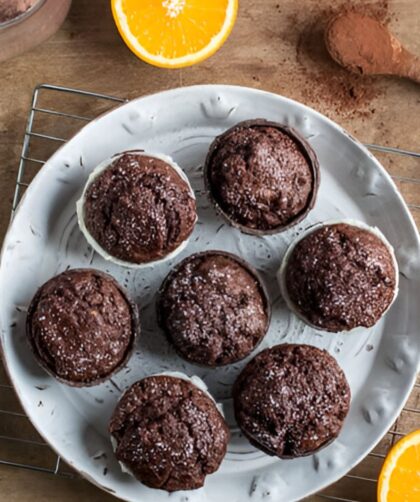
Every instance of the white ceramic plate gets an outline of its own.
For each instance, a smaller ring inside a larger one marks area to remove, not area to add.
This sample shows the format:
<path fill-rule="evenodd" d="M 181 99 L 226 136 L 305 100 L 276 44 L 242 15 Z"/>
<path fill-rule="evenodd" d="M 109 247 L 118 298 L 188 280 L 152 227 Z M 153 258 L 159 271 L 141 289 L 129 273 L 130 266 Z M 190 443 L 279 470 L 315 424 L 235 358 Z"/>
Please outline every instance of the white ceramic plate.
<path fill-rule="evenodd" d="M 7 367 L 23 406 L 36 428 L 67 462 L 96 484 L 123 499 L 132 502 L 250 500 L 294 501 L 313 493 L 341 477 L 368 453 L 390 426 L 400 411 L 413 385 L 420 358 L 420 247 L 417 232 L 408 210 L 387 173 L 367 150 L 335 124 L 315 111 L 283 97 L 251 89 L 225 86 L 199 86 L 174 90 L 134 100 L 89 124 L 50 159 L 29 187 L 5 239 L 0 270 L 0 292 L 1 339 Z M 302 459 L 282 461 L 265 455 L 252 447 L 239 434 L 232 417 L 230 386 L 245 362 L 218 369 L 204 369 L 185 363 L 176 355 L 156 326 L 154 303 L 155 292 L 172 265 L 193 252 L 213 248 L 234 252 L 249 261 L 265 275 L 273 304 L 273 317 L 270 331 L 258 351 L 276 343 L 287 342 L 309 343 L 328 350 L 336 357 L 348 377 L 353 395 L 351 409 L 341 434 L 335 442 L 317 454 Z M 121 472 L 114 459 L 106 425 L 122 390 L 143 376 L 166 370 L 177 370 L 202 377 L 217 400 L 222 401 L 233 432 L 227 455 L 218 473 L 208 477 L 204 488 L 193 492 L 172 494 L 147 488 Z M 91 170 L 104 159 L 124 150 L 138 148 L 171 155 L 185 170 L 197 194 L 199 221 L 187 249 L 170 262 L 145 270 L 135 271 L 112 266 L 93 253 L 77 227 L 75 203 Z M 395 248 L 401 274 L 399 297 L 383 320 L 373 329 L 347 334 L 322 334 L 306 326 L 287 310 L 280 295 L 275 275 L 288 243 L 308 226 L 325 219 L 354 218 L 379 227 Z M 209 145 L 215 136 L 241 120 L 260 117 L 278 121 L 296 128 L 306 137 L 317 153 L 321 166 L 321 186 L 316 207 L 301 225 L 283 234 L 261 238 L 243 235 L 226 225 L 215 213 L 204 193 L 202 166 Z M 142 306 L 142 334 L 129 365 L 110 382 L 89 389 L 73 389 L 57 383 L 39 368 L 28 348 L 25 338 L 25 310 L 38 286 L 67 267 L 91 267 L 107 270 L 127 287 Z"/>

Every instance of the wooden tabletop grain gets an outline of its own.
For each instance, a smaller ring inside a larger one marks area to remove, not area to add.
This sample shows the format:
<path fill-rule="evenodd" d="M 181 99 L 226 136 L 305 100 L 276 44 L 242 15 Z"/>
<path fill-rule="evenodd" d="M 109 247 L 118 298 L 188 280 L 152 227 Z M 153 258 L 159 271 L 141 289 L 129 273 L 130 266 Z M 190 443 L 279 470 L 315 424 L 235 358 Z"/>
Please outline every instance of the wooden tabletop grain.
<path fill-rule="evenodd" d="M 223 83 L 254 87 L 285 95 L 312 106 L 338 122 L 361 141 L 420 151 L 420 85 L 392 78 L 377 78 L 353 88 L 344 82 L 342 73 L 318 46 L 319 37 L 306 36 L 309 30 L 316 32 L 325 20 L 326 9 L 350 3 L 345 0 L 240 0 L 240 12 L 234 31 L 225 45 L 215 56 L 195 67 L 179 70 L 162 70 L 147 65 L 137 59 L 123 44 L 113 24 L 108 0 L 74 0 L 68 19 L 58 33 L 44 44 L 25 54 L 0 64 L 0 241 L 7 228 L 26 118 L 33 88 L 42 82 L 79 88 L 129 98 L 174 87 L 205 83 Z M 10 502 L 49 501 L 110 501 L 114 499 L 82 479 L 69 479 L 0 465 L 0 499 Z M 420 54 L 420 5 L 418 0 L 379 0 L 376 6 L 383 12 L 387 7 L 392 30 L 412 52 Z M 420 183 L 410 183 L 406 178 L 420 178 L 420 161 L 381 154 L 380 159 L 391 174 L 405 178 L 397 182 L 417 221 L 420 225 Z M 375 484 L 367 481 L 356 484 L 349 478 L 328 492 L 363 502 L 375 500 Z M 0 442 L 0 456 L 13 455 L 30 462 L 47 461 L 52 454 L 25 448 L 23 452 Z M 353 472 L 367 478 L 376 478 L 382 459 L 377 457 L 368 459 Z M 28 428 L 26 433 L 36 435 L 29 424 L 21 425 L 18 414 L 13 424 L 6 424 L 0 413 L 0 436 L 9 434 L 18 428 Z M 21 412 L 12 392 L 4 391 L 0 399 L 0 408 Z M 398 424 L 399 430 L 408 430 L 420 427 L 419 415 L 401 418 Z M 391 434 L 375 450 L 383 454 L 393 439 Z M 420 407 L 420 391 L 411 397 L 410 407 Z M 331 86 L 324 75 L 341 75 Z M 354 93 L 366 93 L 362 99 L 348 100 Z M 340 97 L 339 86 L 350 96 Z M 5 374 L 0 374 L 0 384 L 7 381 Z M 362 0 L 353 4 L 376 4 Z"/>

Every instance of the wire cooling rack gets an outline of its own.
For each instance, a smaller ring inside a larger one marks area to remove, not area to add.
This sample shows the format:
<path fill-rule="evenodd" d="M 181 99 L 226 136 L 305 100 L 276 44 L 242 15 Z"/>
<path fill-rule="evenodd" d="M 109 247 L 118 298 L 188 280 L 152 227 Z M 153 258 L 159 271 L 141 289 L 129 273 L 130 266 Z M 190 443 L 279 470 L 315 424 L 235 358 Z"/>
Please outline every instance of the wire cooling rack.
<path fill-rule="evenodd" d="M 25 190 L 36 173 L 54 152 L 84 125 L 99 115 L 128 100 L 123 98 L 75 89 L 44 84 L 35 88 L 26 128 L 13 199 L 12 210 L 12 217 Z M 0 371 L 0 464 L 67 477 L 79 476 L 57 456 L 36 432 L 21 408 L 5 373 Z M 374 450 L 352 471 L 337 483 L 321 493 L 311 498 L 312 502 L 326 500 L 340 502 L 370 502 L 376 499 L 376 481 L 384 458 L 394 442 L 412 430 L 420 428 L 420 381 L 418 381 L 401 415 Z M 398 185 L 406 188 L 406 200 L 416 219 L 420 216 L 420 178 L 411 175 L 413 170 L 403 170 L 404 176 L 391 172 L 393 179 Z M 404 158 L 412 162 L 420 162 L 420 153 L 386 146 L 367 144 L 368 148 L 380 155 Z M 413 169 L 418 172 L 418 164 Z"/>

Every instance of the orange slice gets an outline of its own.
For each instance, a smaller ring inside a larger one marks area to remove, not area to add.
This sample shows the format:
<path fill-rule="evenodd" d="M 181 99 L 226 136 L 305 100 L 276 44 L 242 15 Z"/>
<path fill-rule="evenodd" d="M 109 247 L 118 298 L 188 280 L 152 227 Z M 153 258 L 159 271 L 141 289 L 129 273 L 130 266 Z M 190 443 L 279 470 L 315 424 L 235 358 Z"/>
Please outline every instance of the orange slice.
<path fill-rule="evenodd" d="M 380 474 L 378 486 L 378 502 L 420 502 L 420 429 L 401 439 L 391 450 L 386 458 Z"/>
<path fill-rule="evenodd" d="M 141 59 L 156 66 L 167 68 L 179 68 L 189 66 L 202 61 L 213 54 L 221 47 L 228 37 L 235 23 L 238 7 L 238 0 L 111 0 L 113 16 L 120 34 L 129 48 Z"/>

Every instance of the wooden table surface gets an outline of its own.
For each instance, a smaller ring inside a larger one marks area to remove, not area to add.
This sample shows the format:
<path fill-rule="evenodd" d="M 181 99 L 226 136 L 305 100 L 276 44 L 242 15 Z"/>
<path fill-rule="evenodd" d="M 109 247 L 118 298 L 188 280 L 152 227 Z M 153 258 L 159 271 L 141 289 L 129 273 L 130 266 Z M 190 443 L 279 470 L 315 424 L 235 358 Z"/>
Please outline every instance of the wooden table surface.
<path fill-rule="evenodd" d="M 136 59 L 125 46 L 119 37 L 112 21 L 108 0 L 74 0 L 68 19 L 58 33 L 40 47 L 0 65 L 0 240 L 4 235 L 8 224 L 19 156 L 25 127 L 25 122 L 33 88 L 43 82 L 74 87 L 129 98 L 174 87 L 203 83 L 226 83 L 260 88 L 290 97 L 314 107 L 338 122 L 363 142 L 394 146 L 420 151 L 420 86 L 410 82 L 388 78 L 377 78 L 368 83 L 352 80 L 330 61 L 319 43 L 319 33 L 329 8 L 350 3 L 345 0 L 240 0 L 240 13 L 233 32 L 227 43 L 215 56 L 195 67 L 172 71 L 153 68 Z M 0 466 L 0 499 L 10 502 L 43 501 L 109 501 L 114 499 L 81 479 L 70 479 Z M 358 4 L 374 4 L 382 13 L 387 10 L 391 27 L 409 49 L 420 54 L 420 5 L 418 0 L 352 2 Z M 374 500 L 374 483 L 367 482 L 356 484 L 348 479 L 328 492 L 365 502 Z M 392 175 L 413 178 L 420 178 L 420 161 L 381 155 L 380 159 Z M 417 223 L 420 224 L 420 184 L 409 183 L 406 179 L 398 181 L 399 188 L 409 204 Z M 0 458 L 9 455 L 34 463 L 45 460 L 48 455 L 26 448 L 22 452 L 0 442 Z M 366 477 L 376 477 L 382 459 L 368 459 L 355 471 Z M 34 435 L 30 425 L 7 424 L 0 414 L 0 436 L 22 429 Z M 407 416 L 398 423 L 399 431 L 420 428 L 419 416 Z M 20 411 L 11 392 L 9 396 L 2 393 L 0 408 Z M 375 451 L 384 453 L 393 437 L 389 435 Z M 418 392 L 411 397 L 411 407 L 420 406 L 420 396 Z M 1 374 L 0 383 L 6 382 L 6 376 Z"/>

